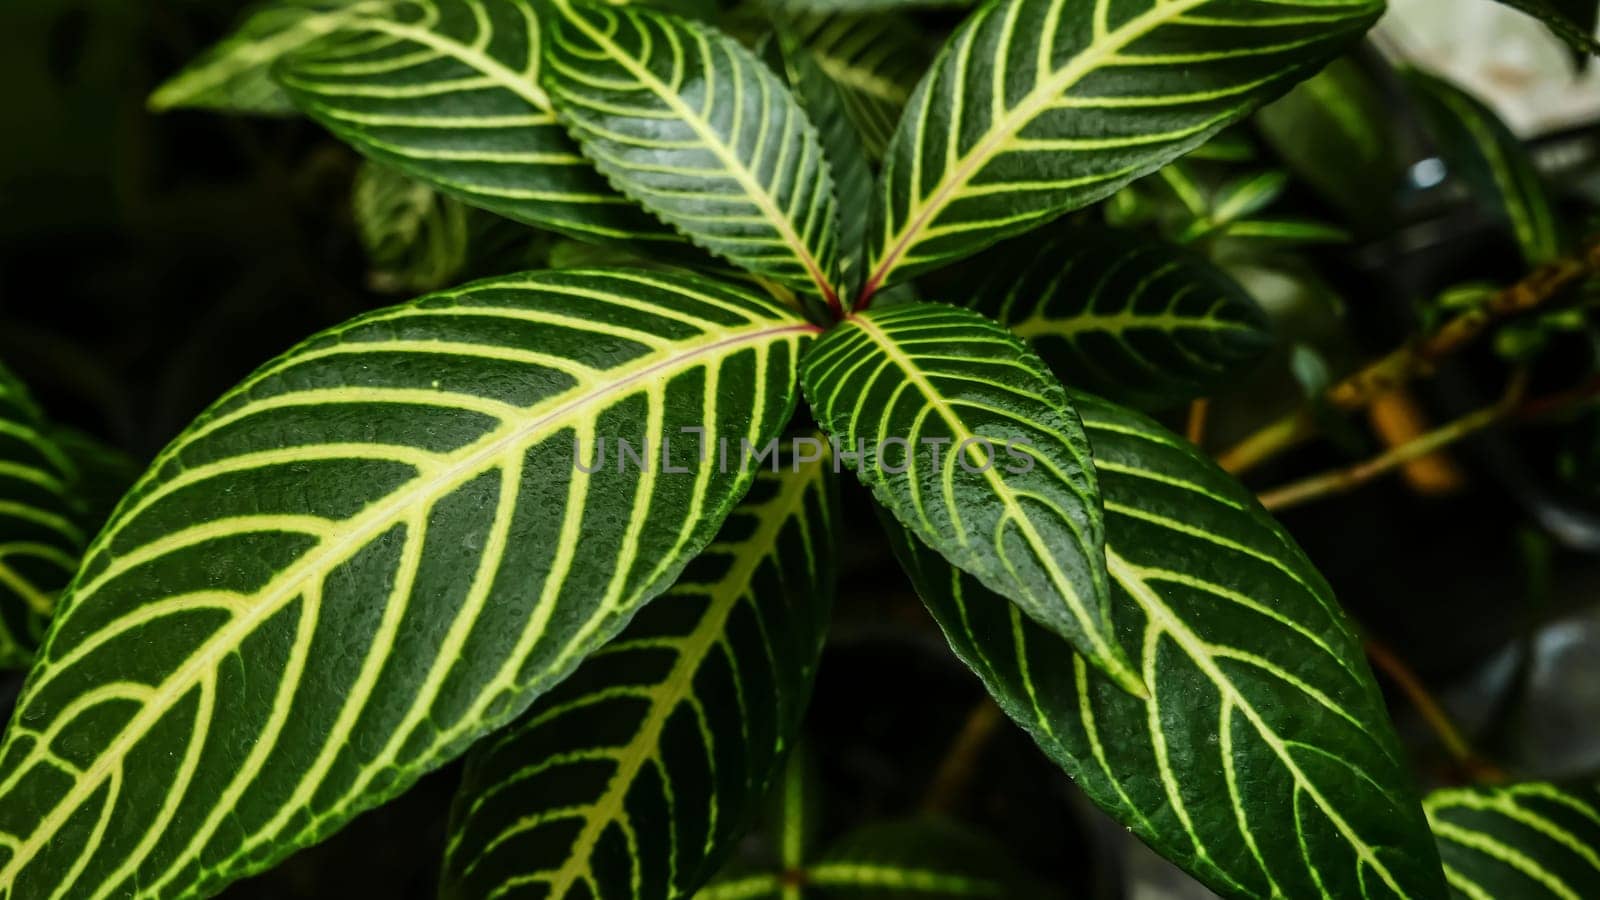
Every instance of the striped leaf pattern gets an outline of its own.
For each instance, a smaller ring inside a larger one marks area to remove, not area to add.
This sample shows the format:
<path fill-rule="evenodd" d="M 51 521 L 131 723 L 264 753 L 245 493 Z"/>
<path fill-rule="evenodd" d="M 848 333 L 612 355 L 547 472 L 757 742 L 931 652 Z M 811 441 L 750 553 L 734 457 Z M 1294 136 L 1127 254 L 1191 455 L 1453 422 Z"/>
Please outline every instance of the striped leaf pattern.
<path fill-rule="evenodd" d="M 1423 802 L 1438 842 L 1446 876 L 1455 896 L 1467 900 L 1578 900 L 1600 896 L 1600 790 L 1591 784 L 1565 786 L 1540 782 L 1449 789 L 1432 792 Z"/>
<path fill-rule="evenodd" d="M 472 751 L 453 812 L 442 895 L 449 900 L 497 897 L 663 898 L 690 895 L 712 875 L 775 779 L 782 754 L 793 743 L 809 694 L 835 588 L 835 481 L 830 460 L 821 459 L 778 473 L 765 471 L 710 545 L 669 592 L 647 607 L 618 638 L 591 656 L 573 676 L 538 701 L 518 723 Z"/>
<path fill-rule="evenodd" d="M 1065 637 L 1130 691 L 1142 692 L 1140 677 L 1129 665 L 1111 632 L 1103 548 L 1103 525 L 1096 478 L 1083 430 L 1062 388 L 1035 355 L 997 324 L 969 310 L 938 304 L 908 303 L 853 315 L 820 339 L 802 362 L 803 389 L 819 422 L 854 459 L 847 460 L 883 504 L 926 542 L 1049 629 Z"/>
<path fill-rule="evenodd" d="M 581 154 L 556 119 L 549 97 L 540 86 L 542 27 L 531 0 L 397 0 L 393 4 L 341 23 L 341 29 L 279 63 L 274 72 L 294 104 L 365 155 L 477 206 L 521 222 L 588 239 L 623 240 L 647 245 L 677 242 L 677 236 L 610 187 Z"/>
<path fill-rule="evenodd" d="M 545 83 L 562 117 L 596 166 L 620 189 L 700 245 L 750 271 L 837 302 L 838 254 L 838 213 L 831 180 L 816 131 L 777 75 L 736 41 L 706 25 L 644 8 L 599 6 L 565 0 L 552 0 L 552 23 L 546 49 Z"/>
<path fill-rule="evenodd" d="M 966 267 L 972 274 L 959 280 L 949 295 L 994 318 L 1028 341 L 1065 383 L 1141 408 L 1160 408 L 1202 396 L 1240 374 L 1271 346 L 1267 320 L 1253 299 L 1227 275 L 1199 255 L 1162 241 L 1123 231 L 1091 226 L 1056 226 L 1043 235 L 1014 240 L 995 247 Z"/>
<path fill-rule="evenodd" d="M 87 531 L 76 502 L 78 475 L 76 466 L 52 436 L 42 414 L 19 379 L 0 364 L 0 669 L 23 668 L 30 662 L 58 596 L 77 567 Z"/>
<path fill-rule="evenodd" d="M 1103 197 L 1196 146 L 1326 62 L 1361 34 L 1383 9 L 1379 0 L 1005 0 L 983 5 L 958 29 L 911 99 L 889 148 L 874 216 L 867 291 L 944 263 Z"/>
<path fill-rule="evenodd" d="M 466 266 L 469 248 L 468 210 L 462 203 L 387 166 L 368 162 L 357 171 L 352 192 L 352 210 L 370 267 L 369 284 L 382 292 L 425 291 L 445 286 Z"/>
<path fill-rule="evenodd" d="M 226 112 L 284 116 L 295 112 L 294 104 L 270 75 L 276 61 L 361 17 L 380 14 L 393 0 L 279 0 L 248 12 L 232 34 L 207 50 L 158 87 L 149 98 L 149 106 L 157 112 L 180 108 L 200 108 Z"/>
<path fill-rule="evenodd" d="M 1407 80 L 1422 110 L 1450 172 L 1458 177 L 1481 203 L 1507 223 L 1527 263 L 1534 265 L 1550 260 L 1561 253 L 1561 236 L 1550 198 L 1527 149 L 1490 108 L 1464 90 L 1439 77 L 1413 70 L 1407 73 Z"/>
<path fill-rule="evenodd" d="M 911 21 L 894 14 L 830 13 L 792 13 L 780 17 L 784 29 L 792 33 L 812 54 L 818 66 L 839 89 L 847 114 L 857 129 L 870 160 L 881 160 L 903 109 L 931 57 L 924 35 Z M 863 198 L 868 195 L 840 192 L 842 197 Z M 858 200 L 853 205 L 866 206 Z"/>
<path fill-rule="evenodd" d="M 1106 554 L 1115 592 L 1114 610 L 1120 644 L 1138 661 L 1151 695 L 1143 700 L 1109 686 L 1059 639 L 1030 622 L 885 518 L 900 558 L 957 654 L 977 673 L 1002 707 L 1096 802 L 1158 851 L 1228 897 L 1441 898 L 1446 895 L 1437 855 L 1405 763 L 1356 636 L 1321 578 L 1294 543 L 1245 490 L 1186 442 L 1139 414 L 1083 394 L 1072 395 L 1095 451 L 1107 517 Z"/>
<path fill-rule="evenodd" d="M 646 455 L 686 427 L 705 428 L 703 439 L 762 442 L 778 434 L 796 402 L 796 356 L 814 329 L 770 301 L 693 277 L 602 271 L 528 274 L 487 281 L 366 315 L 314 337 L 262 368 L 217 402 L 158 457 L 93 544 L 52 625 L 0 752 L 0 897 L 201 897 L 324 836 L 515 716 L 619 630 L 708 542 L 751 478 L 741 471 L 693 465 L 695 441 L 648 465 L 598 465 L 598 442 L 626 440 Z"/>

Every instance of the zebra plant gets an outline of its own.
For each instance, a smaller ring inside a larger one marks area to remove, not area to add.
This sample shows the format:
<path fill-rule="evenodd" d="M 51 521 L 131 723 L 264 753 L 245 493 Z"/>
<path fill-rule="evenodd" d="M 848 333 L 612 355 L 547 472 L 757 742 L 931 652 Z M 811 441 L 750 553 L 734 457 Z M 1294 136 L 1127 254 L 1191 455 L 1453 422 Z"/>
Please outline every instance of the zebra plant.
<path fill-rule="evenodd" d="M 58 599 L 0 752 L 0 895 L 9 898 L 201 897 L 266 869 L 466 753 L 442 867 L 445 898 L 800 896 L 805 871 L 717 878 L 796 743 L 835 596 L 839 481 L 847 468 L 872 491 L 896 554 L 951 645 L 1003 708 L 1099 806 L 1216 892 L 1235 897 L 1444 898 L 1448 890 L 1435 839 L 1354 629 L 1296 542 L 1231 475 L 1145 414 L 1207 394 L 1254 362 L 1271 342 L 1262 310 L 1204 254 L 1068 214 L 1100 202 L 1194 150 L 1351 47 L 1382 11 L 1380 0 L 988 0 L 956 27 L 924 71 L 920 38 L 889 4 L 793 4 L 760 11 L 541 0 L 279 0 L 160 88 L 151 105 L 309 116 L 366 157 L 363 234 L 374 247 L 419 237 L 398 284 L 433 283 L 462 271 L 469 213 L 532 226 L 585 266 L 494 276 L 369 313 L 308 338 L 225 393 L 154 459 L 92 540 L 50 552 L 82 561 Z M 935 853 L 916 863 L 861 851 L 862 865 L 829 864 L 825 888 L 935 893 L 981 884 Z M 1438 806 L 1453 823 L 1480 800 L 1463 793 Z M 1527 795 L 1558 810 L 1554 787 Z"/>

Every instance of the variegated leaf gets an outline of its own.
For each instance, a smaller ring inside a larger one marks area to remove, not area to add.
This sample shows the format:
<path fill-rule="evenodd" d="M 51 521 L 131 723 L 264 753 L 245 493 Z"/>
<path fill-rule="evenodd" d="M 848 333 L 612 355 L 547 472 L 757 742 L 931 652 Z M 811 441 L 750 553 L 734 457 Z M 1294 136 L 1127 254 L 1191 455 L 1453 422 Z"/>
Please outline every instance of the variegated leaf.
<path fill-rule="evenodd" d="M 294 104 L 362 153 L 474 205 L 518 221 L 593 240 L 624 240 L 643 245 L 678 242 L 678 237 L 608 185 L 581 154 L 557 121 L 548 96 L 540 86 L 542 26 L 531 0 L 396 0 L 382 7 L 339 22 L 339 30 L 281 61 L 274 72 Z"/>
<path fill-rule="evenodd" d="M 1056 636 L 1044 631 L 884 517 L 898 555 L 955 651 L 977 673 L 1005 711 L 1102 807 L 1162 854 L 1226 897 L 1404 898 L 1438 900 L 1446 895 L 1438 858 L 1406 763 L 1356 636 L 1319 573 L 1249 493 L 1186 442 L 1138 414 L 1084 394 L 1073 394 L 1099 467 L 1107 518 L 1106 554 L 1113 583 L 1117 639 L 1139 666 L 1151 695 L 1139 699 L 1108 684 Z"/>
<path fill-rule="evenodd" d="M 818 66 L 839 89 L 847 114 L 858 131 L 870 160 L 881 160 L 907 100 L 932 56 L 921 30 L 911 21 L 892 13 L 793 13 L 782 16 L 783 26 L 810 50 Z M 866 212 L 865 194 L 853 204 Z"/>
<path fill-rule="evenodd" d="M 1563 786 L 1549 783 L 1529 783 L 1436 790 L 1425 799 L 1424 806 L 1438 842 L 1446 876 L 1455 897 L 1465 900 L 1583 900 L 1600 896 L 1600 790 L 1593 784 Z"/>
<path fill-rule="evenodd" d="M 1159 408 L 1199 397 L 1239 376 L 1271 346 L 1272 338 L 1264 313 L 1239 285 L 1201 256 L 1162 241 L 1101 227 L 1057 226 L 1046 233 L 1004 243 L 983 254 L 967 267 L 972 274 L 953 285 L 950 296 L 992 317 L 1029 342 L 1064 383 L 1143 408 Z"/>
<path fill-rule="evenodd" d="M 30 662 L 60 593 L 77 567 L 90 525 L 86 526 L 75 502 L 78 474 L 76 466 L 53 437 L 43 415 L 20 380 L 0 364 L 0 669 L 23 668 Z"/>
<path fill-rule="evenodd" d="M 683 428 L 703 428 L 702 441 L 763 442 L 779 432 L 795 404 L 795 357 L 815 329 L 768 300 L 694 277 L 598 270 L 507 276 L 369 314 L 316 336 L 256 372 L 206 411 L 156 459 L 94 543 L 56 615 L 0 751 L 0 880 L 8 898 L 201 897 L 324 836 L 510 720 L 617 632 L 702 549 L 750 481 L 743 469 L 693 464 L 695 440 L 647 466 L 593 466 L 597 442 L 626 440 L 648 460 Z"/>
<path fill-rule="evenodd" d="M 768 276 L 790 287 L 814 292 L 838 306 L 838 206 L 817 132 L 777 75 L 736 41 L 704 24 L 643 8 L 601 6 L 574 0 L 553 0 L 544 81 L 562 117 L 596 166 L 621 190 L 704 247 L 755 274 Z"/>
<path fill-rule="evenodd" d="M 468 211 L 463 203 L 386 166 L 367 161 L 356 173 L 352 194 L 352 210 L 370 267 L 368 282 L 374 289 L 383 292 L 413 292 L 437 289 L 453 281 L 466 265 L 469 251 Z"/>
<path fill-rule="evenodd" d="M 805 710 L 835 588 L 835 484 L 831 461 L 823 458 L 778 472 L 763 472 L 712 544 L 690 565 L 677 584 L 514 725 L 472 751 L 455 805 L 442 894 L 448 900 L 514 896 L 664 898 L 690 895 L 710 878 L 765 797 Z"/>
<path fill-rule="evenodd" d="M 952 38 L 907 105 L 888 152 L 874 213 L 865 296 L 886 284 L 970 254 L 984 246 L 1109 195 L 1123 185 L 1169 162 L 1311 73 L 1358 37 L 1382 10 L 1381 0 L 1004 0 L 982 5 Z"/>
<path fill-rule="evenodd" d="M 1036 356 L 999 325 L 971 311 L 946 305 L 913 302 L 852 315 L 820 339 L 801 364 L 804 391 L 820 424 L 852 458 L 846 460 L 880 501 L 923 540 L 1048 628 L 1066 638 L 1131 692 L 1143 692 L 1140 679 L 1116 644 L 1111 628 L 1103 548 L 1103 524 L 1096 478 L 1079 420 L 1061 387 Z"/>

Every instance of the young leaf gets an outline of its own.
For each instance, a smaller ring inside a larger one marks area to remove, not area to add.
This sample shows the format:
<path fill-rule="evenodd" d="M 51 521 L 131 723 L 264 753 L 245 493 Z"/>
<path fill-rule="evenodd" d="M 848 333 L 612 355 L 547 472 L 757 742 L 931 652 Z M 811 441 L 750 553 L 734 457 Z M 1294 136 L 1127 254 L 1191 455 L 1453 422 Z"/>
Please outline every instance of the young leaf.
<path fill-rule="evenodd" d="M 1103 525 L 1096 478 L 1081 425 L 1062 388 L 1035 355 L 999 325 L 971 311 L 939 304 L 908 303 L 851 316 L 819 340 L 802 362 L 803 389 L 818 420 L 874 495 L 922 539 L 1055 633 L 1065 637 L 1130 691 L 1143 692 L 1140 679 L 1115 643 L 1111 628 L 1103 553 Z"/>
<path fill-rule="evenodd" d="M 857 129 L 870 160 L 881 160 L 903 109 L 930 57 L 925 38 L 911 21 L 894 14 L 839 14 L 796 14 L 783 16 L 783 26 L 812 52 L 817 65 L 839 89 L 847 114 Z M 866 203 L 857 201 L 846 206 L 860 206 L 864 215 Z"/>
<path fill-rule="evenodd" d="M 1166 242 L 1108 228 L 1057 225 L 1042 238 L 1034 236 L 1001 244 L 974 261 L 970 276 L 954 285 L 951 296 L 996 319 L 1030 344 L 1065 383 L 1141 407 L 1158 408 L 1200 397 L 1242 373 L 1271 346 L 1272 336 L 1264 314 L 1244 290 L 1204 258 Z"/>
<path fill-rule="evenodd" d="M 1572 900 L 1600 896 L 1600 792 L 1594 785 L 1566 786 L 1538 782 L 1496 786 L 1470 787 L 1435 791 L 1423 803 L 1439 844 L 1445 875 L 1456 896 L 1470 900 L 1489 898 Z"/>
<path fill-rule="evenodd" d="M 0 669 L 24 668 L 31 661 L 59 593 L 75 571 L 85 540 L 86 529 L 75 505 L 76 467 L 50 434 L 43 416 L 20 381 L 5 367 L 0 364 Z"/>
<path fill-rule="evenodd" d="M 250 11 L 231 35 L 207 50 L 158 87 L 149 97 L 149 106 L 156 111 L 184 108 L 201 108 L 233 113 L 289 115 L 296 107 L 271 76 L 271 68 L 280 59 L 363 16 L 379 14 L 395 0 L 278 0 Z"/>
<path fill-rule="evenodd" d="M 273 71 L 294 104 L 365 155 L 472 204 L 521 222 L 583 238 L 671 244 L 679 238 L 609 186 L 581 154 L 557 121 L 547 94 L 539 87 L 541 26 L 529 0 L 405 0 L 344 21 L 337 32 L 282 60 Z"/>
<path fill-rule="evenodd" d="M 1002 0 L 984 5 L 957 31 L 910 101 L 888 151 L 873 221 L 866 297 L 877 287 L 970 254 L 988 244 L 1109 195 L 1123 185 L 1173 160 L 1310 73 L 1356 39 L 1383 9 L 1380 0 L 1172 0 Z"/>
<path fill-rule="evenodd" d="M 592 897 L 688 897 L 711 876 L 773 783 L 783 752 L 793 743 L 809 694 L 835 588 L 833 524 L 837 518 L 832 462 L 822 459 L 779 474 L 763 473 L 712 543 L 674 586 L 512 727 L 471 752 L 452 815 L 442 895 L 449 900 L 496 897 L 513 888 L 563 898 L 586 887 Z"/>
<path fill-rule="evenodd" d="M 597 6 L 571 0 L 553 0 L 544 80 L 562 117 L 596 166 L 619 188 L 704 247 L 754 273 L 766 275 L 792 287 L 815 291 L 836 305 L 838 269 L 838 212 L 828 168 L 816 131 L 776 74 L 730 37 L 702 24 L 641 8 Z"/>
<path fill-rule="evenodd" d="M 316 336 L 259 370 L 211 407 L 155 460 L 93 544 L 52 625 L 0 752 L 0 880 L 15 896 L 201 896 L 268 866 L 390 797 L 520 712 L 614 634 L 703 547 L 750 481 L 746 473 L 692 464 L 694 439 L 665 459 L 663 438 L 703 427 L 701 448 L 721 438 L 762 442 L 778 434 L 795 403 L 795 357 L 815 329 L 771 301 L 694 277 L 599 271 L 511 275 L 369 314 Z M 649 466 L 594 466 L 598 440 L 642 451 Z"/>
<path fill-rule="evenodd" d="M 368 162 L 357 171 L 353 184 L 352 210 L 371 268 L 369 279 L 374 289 L 386 292 L 435 290 L 455 279 L 467 262 L 469 246 L 467 210 L 463 204 L 387 166 Z"/>
<path fill-rule="evenodd" d="M 1405 73 L 1432 132 L 1448 171 L 1460 177 L 1477 199 L 1507 223 L 1526 261 L 1531 265 L 1548 261 L 1561 253 L 1561 236 L 1548 194 L 1524 145 L 1486 105 L 1461 89 L 1440 78 L 1415 70 Z"/>
<path fill-rule="evenodd" d="M 1356 637 L 1323 580 L 1293 542 L 1244 489 L 1186 442 L 1146 418 L 1087 395 L 1072 394 L 1095 452 L 1107 514 L 1107 558 L 1113 582 L 1118 639 L 1140 666 L 1151 696 L 1141 700 L 1107 684 L 1065 646 L 884 517 L 902 562 L 958 655 L 975 671 L 1003 708 L 1097 803 L 1160 852 L 1215 890 L 1229 897 L 1443 898 L 1445 891 L 1437 856 L 1404 759 Z"/>

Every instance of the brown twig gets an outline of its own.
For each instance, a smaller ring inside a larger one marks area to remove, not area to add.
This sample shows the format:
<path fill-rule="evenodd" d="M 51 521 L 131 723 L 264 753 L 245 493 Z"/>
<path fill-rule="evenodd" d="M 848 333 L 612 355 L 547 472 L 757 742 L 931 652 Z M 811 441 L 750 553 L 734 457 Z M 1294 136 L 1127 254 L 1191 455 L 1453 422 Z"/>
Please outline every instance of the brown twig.
<path fill-rule="evenodd" d="M 953 740 L 930 783 L 923 805 L 925 811 L 931 813 L 948 813 L 952 811 L 970 779 L 985 745 L 1004 719 L 1000 708 L 985 695 L 971 711 L 962 727 Z"/>
<path fill-rule="evenodd" d="M 1209 411 L 1209 400 L 1205 398 L 1197 398 L 1190 404 L 1186 427 L 1186 438 L 1198 447 L 1203 447 Z"/>
<path fill-rule="evenodd" d="M 1462 349 L 1499 321 L 1531 311 L 1576 282 L 1600 272 L 1600 235 L 1587 239 L 1578 254 L 1541 265 L 1519 281 L 1491 295 L 1483 305 L 1455 317 L 1430 334 L 1409 342 L 1328 388 L 1323 399 L 1337 409 L 1352 411 L 1361 409 L 1377 397 L 1415 378 L 1430 375 L 1442 359 Z M 1297 445 L 1317 432 L 1315 420 L 1306 410 L 1297 410 L 1262 428 L 1219 457 L 1220 465 L 1236 475 Z"/>
<path fill-rule="evenodd" d="M 1504 771 L 1478 754 L 1453 720 L 1412 669 L 1396 654 L 1381 642 L 1368 638 L 1364 643 L 1367 656 L 1373 666 L 1387 676 L 1407 698 L 1450 756 L 1472 781 L 1496 783 L 1506 781 L 1508 777 Z"/>

